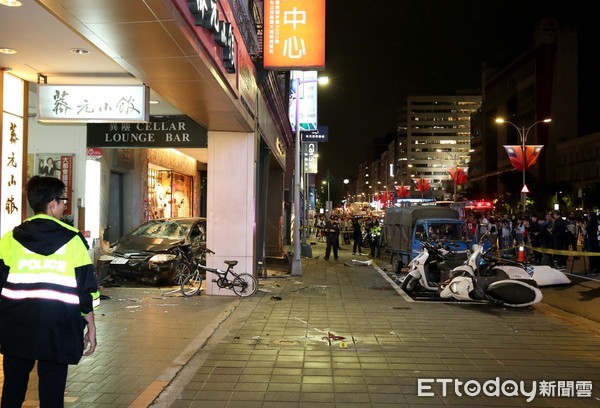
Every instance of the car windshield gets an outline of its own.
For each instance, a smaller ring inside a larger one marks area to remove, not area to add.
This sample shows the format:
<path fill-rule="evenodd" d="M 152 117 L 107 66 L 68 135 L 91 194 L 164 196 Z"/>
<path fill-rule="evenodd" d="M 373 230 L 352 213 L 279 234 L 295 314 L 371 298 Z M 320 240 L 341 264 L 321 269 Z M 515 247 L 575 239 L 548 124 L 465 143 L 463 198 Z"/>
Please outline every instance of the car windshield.
<path fill-rule="evenodd" d="M 464 225 L 456 223 L 435 223 L 429 224 L 429 228 L 428 235 L 429 239 L 437 239 L 445 241 L 454 241 L 461 240 L 464 236 Z"/>
<path fill-rule="evenodd" d="M 192 224 L 190 223 L 184 223 L 172 220 L 152 220 L 135 229 L 131 234 L 137 236 L 142 236 L 154 238 L 181 239 L 186 237 Z"/>

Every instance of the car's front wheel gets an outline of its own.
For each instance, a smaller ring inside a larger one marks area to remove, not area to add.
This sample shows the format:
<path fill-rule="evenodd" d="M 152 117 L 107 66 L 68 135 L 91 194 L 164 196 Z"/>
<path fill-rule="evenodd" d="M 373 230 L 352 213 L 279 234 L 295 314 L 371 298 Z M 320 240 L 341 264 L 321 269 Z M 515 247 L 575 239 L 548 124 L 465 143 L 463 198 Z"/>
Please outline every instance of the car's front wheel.
<path fill-rule="evenodd" d="M 173 275 L 171 279 L 175 285 L 181 285 L 185 278 L 190 275 L 192 271 L 190 263 L 184 260 L 179 260 L 174 266 L 174 271 Z"/>

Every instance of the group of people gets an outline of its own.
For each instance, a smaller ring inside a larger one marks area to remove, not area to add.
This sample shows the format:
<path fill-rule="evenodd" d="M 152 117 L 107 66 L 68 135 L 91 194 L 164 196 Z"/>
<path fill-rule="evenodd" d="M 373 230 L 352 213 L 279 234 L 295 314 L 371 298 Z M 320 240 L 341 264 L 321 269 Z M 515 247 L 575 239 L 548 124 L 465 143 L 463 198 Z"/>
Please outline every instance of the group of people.
<path fill-rule="evenodd" d="M 326 244 L 325 260 L 329 260 L 330 256 L 333 251 L 334 260 L 338 260 L 338 252 L 341 235 L 345 244 L 350 244 L 350 237 L 352 237 L 353 243 L 353 255 L 358 254 L 362 256 L 363 240 L 367 240 L 370 251 L 369 256 L 373 258 L 381 256 L 382 230 L 378 217 L 340 217 L 332 216 L 330 217 L 318 217 L 314 222 L 314 227 L 316 230 L 316 236 L 318 241 L 324 240 Z"/>
<path fill-rule="evenodd" d="M 584 252 L 600 252 L 600 233 L 598 229 L 598 218 L 596 213 L 591 212 L 585 219 L 572 216 L 563 216 L 560 211 L 556 210 L 540 216 L 536 214 L 531 214 L 519 217 L 515 216 L 504 216 L 487 218 L 484 214 L 474 214 L 467 217 L 466 221 L 468 238 L 472 240 L 479 240 L 486 232 L 493 248 L 500 250 L 505 255 L 514 255 L 516 248 L 523 244 L 532 249 L 533 255 L 533 262 L 538 265 L 544 264 L 554 266 L 560 269 L 566 269 L 568 256 L 564 251 L 578 251 L 579 245 Z M 589 256 L 589 268 L 592 273 L 600 272 L 600 256 Z M 545 248 L 553 251 L 545 252 Z"/>

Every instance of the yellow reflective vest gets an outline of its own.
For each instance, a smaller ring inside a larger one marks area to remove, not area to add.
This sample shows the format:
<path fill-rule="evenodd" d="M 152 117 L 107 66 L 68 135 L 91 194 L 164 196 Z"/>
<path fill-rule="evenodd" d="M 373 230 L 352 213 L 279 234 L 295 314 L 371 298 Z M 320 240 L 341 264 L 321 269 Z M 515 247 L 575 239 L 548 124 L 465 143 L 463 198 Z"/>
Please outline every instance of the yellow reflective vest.
<path fill-rule="evenodd" d="M 43 214 L 37 214 L 0 238 L 0 346 L 4 354 L 27 359 L 43 359 L 68 364 L 76 364 L 83 354 L 83 334 L 86 322 L 82 315 L 89 313 L 99 304 L 98 287 L 94 269 L 88 251 L 87 242 L 76 228 Z"/>

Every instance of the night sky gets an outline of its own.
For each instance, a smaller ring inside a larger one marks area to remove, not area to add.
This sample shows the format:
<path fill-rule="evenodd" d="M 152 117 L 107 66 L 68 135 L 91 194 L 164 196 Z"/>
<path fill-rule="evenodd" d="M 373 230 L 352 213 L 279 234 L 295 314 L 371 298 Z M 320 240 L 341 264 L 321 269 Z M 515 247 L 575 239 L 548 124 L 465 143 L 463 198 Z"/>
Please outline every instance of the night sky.
<path fill-rule="evenodd" d="M 534 27 L 541 17 L 555 17 L 560 3 L 573 6 L 577 3 L 554 0 L 327 0 L 326 36 L 326 67 L 322 74 L 330 78 L 329 86 L 319 88 L 319 126 L 329 126 L 329 142 L 319 144 L 319 174 L 324 175 L 329 169 L 333 178 L 356 177 L 359 162 L 374 159 L 372 141 L 396 130 L 399 107 L 412 95 L 442 95 L 453 94 L 455 90 L 480 90 L 482 66 L 502 66 L 529 48 L 533 43 Z"/>

